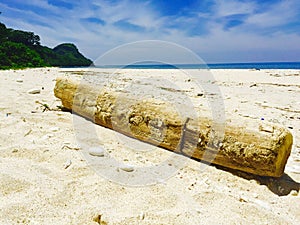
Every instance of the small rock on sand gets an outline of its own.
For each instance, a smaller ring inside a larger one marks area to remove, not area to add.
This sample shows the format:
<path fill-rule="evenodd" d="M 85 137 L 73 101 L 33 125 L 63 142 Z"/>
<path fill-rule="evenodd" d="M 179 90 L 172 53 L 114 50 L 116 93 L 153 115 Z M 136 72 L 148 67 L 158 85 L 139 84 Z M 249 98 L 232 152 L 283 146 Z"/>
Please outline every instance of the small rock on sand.
<path fill-rule="evenodd" d="M 49 131 L 56 132 L 60 130 L 60 128 L 58 127 L 53 127 L 49 129 L 51 130 Z"/>
<path fill-rule="evenodd" d="M 296 190 L 292 190 L 290 193 L 291 196 L 298 196 L 298 192 Z"/>
<path fill-rule="evenodd" d="M 127 164 L 123 165 L 122 165 L 118 168 L 120 169 L 127 172 L 133 172 L 134 171 L 134 167 L 131 165 L 127 165 L 129 164 L 125 165 Z"/>
<path fill-rule="evenodd" d="M 144 212 L 141 212 L 139 216 L 140 221 L 141 220 L 144 220 L 145 216 Z"/>
<path fill-rule="evenodd" d="M 270 133 L 273 133 L 274 131 L 274 127 L 268 124 L 260 124 L 259 126 L 259 130 L 262 131 Z"/>
<path fill-rule="evenodd" d="M 89 149 L 89 154 L 93 156 L 103 157 L 104 155 L 104 149 L 101 147 L 93 147 Z"/>

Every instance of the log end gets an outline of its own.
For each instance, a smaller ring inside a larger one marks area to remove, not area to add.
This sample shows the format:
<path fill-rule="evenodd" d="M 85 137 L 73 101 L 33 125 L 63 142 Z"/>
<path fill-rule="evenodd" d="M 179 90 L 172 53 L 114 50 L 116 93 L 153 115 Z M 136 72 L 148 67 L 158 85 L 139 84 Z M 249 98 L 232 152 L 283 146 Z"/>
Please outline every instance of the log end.
<path fill-rule="evenodd" d="M 282 128 L 282 133 L 280 136 L 279 142 L 278 145 L 278 154 L 277 159 L 275 163 L 275 170 L 273 174 L 270 175 L 273 175 L 275 177 L 279 177 L 283 175 L 286 164 L 289 157 L 291 153 L 293 142 L 293 137 L 291 133 L 287 130 Z"/>

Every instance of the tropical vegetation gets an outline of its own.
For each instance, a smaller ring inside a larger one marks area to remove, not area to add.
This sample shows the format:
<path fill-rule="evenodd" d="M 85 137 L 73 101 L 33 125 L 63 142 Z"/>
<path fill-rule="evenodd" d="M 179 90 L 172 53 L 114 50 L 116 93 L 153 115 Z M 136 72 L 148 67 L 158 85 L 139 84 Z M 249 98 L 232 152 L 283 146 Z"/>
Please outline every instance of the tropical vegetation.
<path fill-rule="evenodd" d="M 93 62 L 82 55 L 74 44 L 68 43 L 61 44 L 52 49 L 48 47 L 41 45 L 40 41 L 40 37 L 32 32 L 25 31 L 8 28 L 2 23 L 0 23 L 0 69 L 14 69 L 32 67 L 43 67 L 47 66 L 68 67 L 73 67 L 90 66 Z"/>

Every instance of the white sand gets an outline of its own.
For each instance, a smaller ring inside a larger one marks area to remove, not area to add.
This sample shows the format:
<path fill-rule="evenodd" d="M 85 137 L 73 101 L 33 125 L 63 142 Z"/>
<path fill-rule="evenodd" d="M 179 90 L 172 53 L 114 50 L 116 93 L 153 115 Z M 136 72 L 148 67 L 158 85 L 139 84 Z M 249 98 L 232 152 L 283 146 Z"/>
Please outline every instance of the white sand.
<path fill-rule="evenodd" d="M 300 183 L 300 70 L 263 70 L 259 71 L 241 70 L 211 70 L 223 95 L 226 111 L 226 117 L 242 121 L 246 118 L 251 119 L 255 123 L 263 118 L 267 121 L 278 123 L 288 128 L 294 136 L 293 149 L 284 174 L 280 179 L 258 177 L 240 172 L 209 166 L 202 170 L 201 163 L 181 156 L 176 156 L 187 164 L 168 180 L 157 180 L 157 184 L 135 187 L 119 184 L 107 174 L 90 166 L 87 156 L 81 150 L 74 130 L 79 128 L 73 125 L 73 115 L 68 112 L 43 110 L 42 104 L 46 104 L 53 109 L 62 102 L 54 97 L 53 91 L 56 77 L 63 75 L 67 72 L 54 68 L 0 71 L 1 80 L 0 125 L 0 224 L 99 224 L 92 219 L 101 214 L 102 224 L 272 224 L 300 224 L 300 198 L 299 193 Z M 160 162 L 165 157 L 172 157 L 173 153 L 152 146 L 150 152 L 136 152 L 122 142 L 123 138 L 111 130 L 95 126 L 99 139 L 97 144 L 101 144 L 111 157 L 123 162 L 140 166 L 150 166 Z M 151 74 L 159 73 L 163 76 L 169 75 L 184 89 L 191 90 L 188 81 L 180 76 L 180 72 L 173 70 L 127 70 L 120 72 L 123 79 L 112 82 L 111 89 L 120 86 L 123 81 L 129 82 L 137 80 L 135 74 L 141 74 L 151 78 Z M 39 89 L 41 94 L 29 94 L 28 90 Z M 198 93 L 191 91 L 186 94 L 195 98 Z M 121 175 L 127 176 L 131 172 L 119 171 Z M 113 70 L 102 70 L 107 73 Z M 138 144 L 133 139 L 132 143 Z"/>

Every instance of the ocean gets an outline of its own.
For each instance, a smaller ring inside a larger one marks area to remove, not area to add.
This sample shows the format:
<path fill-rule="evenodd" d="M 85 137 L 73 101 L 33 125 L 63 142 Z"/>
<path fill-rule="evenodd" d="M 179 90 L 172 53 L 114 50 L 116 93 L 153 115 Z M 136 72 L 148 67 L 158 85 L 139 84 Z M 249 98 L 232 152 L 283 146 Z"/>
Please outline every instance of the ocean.
<path fill-rule="evenodd" d="M 205 64 L 177 64 L 173 65 L 167 64 L 142 64 L 120 65 L 114 65 L 98 66 L 95 67 L 99 68 L 120 68 L 141 69 L 300 69 L 300 62 L 266 62 L 262 63 L 231 63 Z"/>

